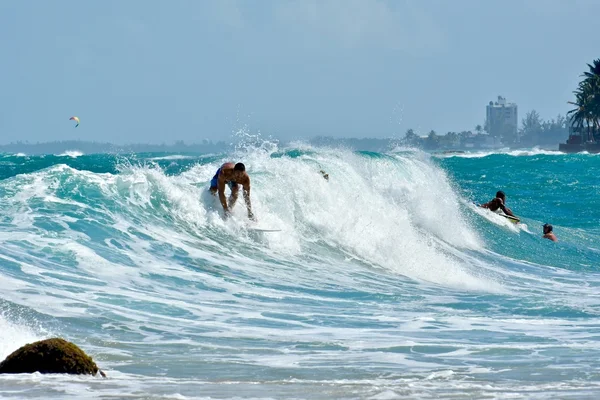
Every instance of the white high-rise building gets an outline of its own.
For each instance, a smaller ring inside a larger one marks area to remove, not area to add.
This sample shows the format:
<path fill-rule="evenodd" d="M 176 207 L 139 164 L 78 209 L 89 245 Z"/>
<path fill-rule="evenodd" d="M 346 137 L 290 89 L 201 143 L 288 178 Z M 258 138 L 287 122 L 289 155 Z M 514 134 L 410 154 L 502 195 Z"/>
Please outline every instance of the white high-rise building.
<path fill-rule="evenodd" d="M 503 138 L 511 141 L 516 141 L 518 132 L 518 120 L 517 105 L 514 103 L 507 103 L 505 98 L 501 96 L 498 96 L 498 100 L 495 102 L 490 101 L 486 108 L 486 123 L 485 130 L 493 137 Z"/>

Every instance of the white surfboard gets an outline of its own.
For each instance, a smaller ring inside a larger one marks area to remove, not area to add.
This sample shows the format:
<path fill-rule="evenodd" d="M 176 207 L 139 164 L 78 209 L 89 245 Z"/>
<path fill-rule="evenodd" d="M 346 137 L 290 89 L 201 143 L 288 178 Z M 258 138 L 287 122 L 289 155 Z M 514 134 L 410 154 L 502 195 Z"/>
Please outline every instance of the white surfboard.
<path fill-rule="evenodd" d="M 520 218 L 512 216 L 510 216 L 504 213 L 502 210 L 499 209 L 495 211 L 496 214 L 501 216 L 505 218 L 514 223 L 518 223 L 520 222 Z"/>
<path fill-rule="evenodd" d="M 266 232 L 279 232 L 282 230 L 280 229 L 269 229 L 254 227 L 248 227 L 247 229 L 251 231 Z"/>
<path fill-rule="evenodd" d="M 498 214 L 501 216 L 508 219 L 509 220 L 514 223 L 520 223 L 520 219 L 517 217 L 510 216 L 505 214 Z"/>

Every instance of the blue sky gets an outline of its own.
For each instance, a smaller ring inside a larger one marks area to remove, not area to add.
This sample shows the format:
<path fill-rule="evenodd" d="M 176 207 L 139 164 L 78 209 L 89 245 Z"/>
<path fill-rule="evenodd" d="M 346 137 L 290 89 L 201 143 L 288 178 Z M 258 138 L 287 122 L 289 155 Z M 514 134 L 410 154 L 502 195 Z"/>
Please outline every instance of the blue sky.
<path fill-rule="evenodd" d="M 338 137 L 400 137 L 410 127 L 425 135 L 432 128 L 440 133 L 472 129 L 485 119 L 485 105 L 499 94 L 518 104 L 521 119 L 527 110 L 536 109 L 544 119 L 565 113 L 579 77 L 590 61 L 600 57 L 600 42 L 596 31 L 600 2 L 593 0 L 507 0 L 499 3 L 479 0 L 398 0 L 394 1 L 322 0 L 255 0 L 187 1 L 123 0 L 74 1 L 21 0 L 0 2 L 0 47 L 2 54 L 0 81 L 0 142 L 78 139 L 123 143 L 198 142 L 204 139 L 231 141 L 232 132 L 246 125 L 250 131 L 287 139 L 326 135 Z M 69 116 L 79 115 L 82 124 L 75 129 Z"/>

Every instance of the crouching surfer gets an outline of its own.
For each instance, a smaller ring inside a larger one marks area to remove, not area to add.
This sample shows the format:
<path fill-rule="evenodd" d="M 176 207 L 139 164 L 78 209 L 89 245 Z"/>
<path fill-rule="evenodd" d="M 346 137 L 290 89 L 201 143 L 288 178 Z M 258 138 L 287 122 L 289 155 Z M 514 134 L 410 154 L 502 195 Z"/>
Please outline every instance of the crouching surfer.
<path fill-rule="evenodd" d="M 210 185 L 210 191 L 214 196 L 217 192 L 221 204 L 224 210 L 226 218 L 230 216 L 231 210 L 234 206 L 237 200 L 240 185 L 242 186 L 244 199 L 248 213 L 248 218 L 255 220 L 251 205 L 250 194 L 250 178 L 246 172 L 245 165 L 241 162 L 236 164 L 229 162 L 224 164 L 217 170 L 215 175 L 212 179 Z M 228 204 L 225 194 L 225 185 L 230 187 L 231 193 Z"/>

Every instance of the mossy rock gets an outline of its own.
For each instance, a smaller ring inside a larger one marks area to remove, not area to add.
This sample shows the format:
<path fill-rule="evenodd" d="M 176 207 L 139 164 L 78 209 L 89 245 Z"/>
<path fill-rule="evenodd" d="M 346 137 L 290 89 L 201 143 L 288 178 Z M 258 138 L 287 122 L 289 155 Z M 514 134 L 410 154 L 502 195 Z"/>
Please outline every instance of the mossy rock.
<path fill-rule="evenodd" d="M 72 343 L 60 338 L 52 338 L 25 345 L 20 348 L 8 356 L 0 365 L 0 373 L 31 373 L 35 372 L 48 373 L 87 374 L 94 375 L 100 371 L 92 358 L 86 355 L 79 347 Z M 105 376 L 101 370 L 101 375 Z"/>

